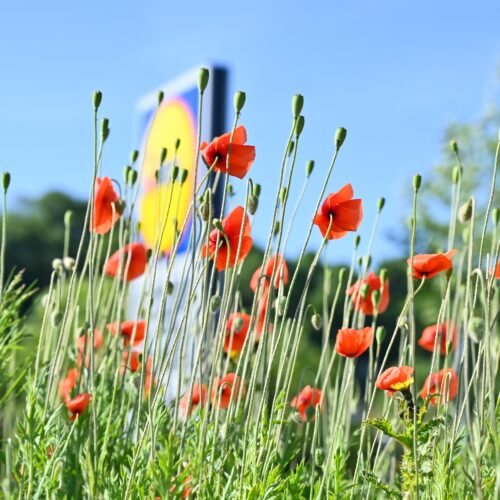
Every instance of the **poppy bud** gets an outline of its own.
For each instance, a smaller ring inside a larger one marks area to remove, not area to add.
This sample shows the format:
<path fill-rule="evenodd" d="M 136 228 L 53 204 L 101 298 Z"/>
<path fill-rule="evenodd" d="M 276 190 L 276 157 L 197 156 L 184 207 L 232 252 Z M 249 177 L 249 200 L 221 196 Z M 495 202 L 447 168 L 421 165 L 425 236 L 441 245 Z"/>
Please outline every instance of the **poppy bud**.
<path fill-rule="evenodd" d="M 305 120 L 302 114 L 296 119 L 295 132 L 295 136 L 298 138 L 302 132 L 305 124 Z"/>
<path fill-rule="evenodd" d="M 287 197 L 287 189 L 286 187 L 282 187 L 280 191 L 280 200 L 282 205 L 284 205 L 286 203 Z"/>
<path fill-rule="evenodd" d="M 135 170 L 134 169 L 130 169 L 128 177 L 128 181 L 131 186 L 135 185 L 136 182 L 138 178 L 138 172 Z"/>
<path fill-rule="evenodd" d="M 174 289 L 174 285 L 172 281 L 168 280 L 166 284 L 166 290 L 168 295 L 170 295 L 172 294 Z"/>
<path fill-rule="evenodd" d="M 281 225 L 279 220 L 276 220 L 274 225 L 273 232 L 273 236 L 274 236 L 278 235 L 280 231 Z"/>
<path fill-rule="evenodd" d="M 309 160 L 306 165 L 306 175 L 308 178 L 311 174 L 314 168 L 314 162 L 313 160 Z"/>
<path fill-rule="evenodd" d="M 359 266 L 361 267 L 363 264 L 363 257 L 361 256 L 359 256 L 357 261 Z"/>
<path fill-rule="evenodd" d="M 259 197 L 261 192 L 261 185 L 259 184 L 255 184 L 253 190 L 253 194 L 258 197 Z"/>
<path fill-rule="evenodd" d="M 123 170 L 123 173 L 126 184 L 127 183 L 129 178 L 130 172 L 132 169 L 132 167 L 128 165 L 126 165 Z"/>
<path fill-rule="evenodd" d="M 354 247 L 356 250 L 359 246 L 361 238 L 359 235 L 356 235 L 354 238 Z"/>
<path fill-rule="evenodd" d="M 10 184 L 11 178 L 10 173 L 8 172 L 4 172 L 2 175 L 2 181 L 4 192 L 6 193 Z"/>
<path fill-rule="evenodd" d="M 420 189 L 422 180 L 422 176 L 420 174 L 416 174 L 413 178 L 413 184 L 414 190 L 416 193 Z"/>
<path fill-rule="evenodd" d="M 200 206 L 198 210 L 198 212 L 199 216 L 202 221 L 207 222 L 209 221 L 211 211 L 211 207 L 209 202 L 204 201 Z"/>
<path fill-rule="evenodd" d="M 248 199 L 247 206 L 248 210 L 251 215 L 254 215 L 258 209 L 259 199 L 258 197 L 252 194 L 253 195 L 250 195 Z"/>
<path fill-rule="evenodd" d="M 446 355 L 449 355 L 451 351 L 452 353 L 453 347 L 453 342 L 451 340 L 447 342 L 446 347 Z"/>
<path fill-rule="evenodd" d="M 224 232 L 224 229 L 220 220 L 216 218 L 215 217 L 212 221 L 213 226 L 220 231 Z"/>
<path fill-rule="evenodd" d="M 370 291 L 370 286 L 368 283 L 364 283 L 361 288 L 361 297 L 364 299 L 366 299 L 367 296 Z"/>
<path fill-rule="evenodd" d="M 103 142 L 106 141 L 109 136 L 110 131 L 109 126 L 109 119 L 107 118 L 102 118 L 101 123 L 101 137 Z"/>
<path fill-rule="evenodd" d="M 283 295 L 281 295 L 277 297 L 275 304 L 276 309 L 279 316 L 282 316 L 284 313 L 284 311 L 286 303 L 286 297 Z"/>
<path fill-rule="evenodd" d="M 335 146 L 337 151 L 340 149 L 344 142 L 346 137 L 347 131 L 344 127 L 340 127 L 336 129 L 335 140 Z"/>
<path fill-rule="evenodd" d="M 372 259 L 371 255 L 367 255 L 365 258 L 365 265 L 367 269 L 371 266 Z"/>
<path fill-rule="evenodd" d="M 316 313 L 312 315 L 311 320 L 312 327 L 317 331 L 318 331 L 321 329 L 322 325 L 322 319 L 320 315 Z"/>
<path fill-rule="evenodd" d="M 458 215 L 460 222 L 464 223 L 470 220 L 472 213 L 473 205 L 472 198 L 469 199 L 469 200 L 460 207 Z"/>
<path fill-rule="evenodd" d="M 95 91 L 93 94 L 93 101 L 94 109 L 96 112 L 99 108 L 102 100 L 102 92 L 100 91 Z"/>
<path fill-rule="evenodd" d="M 63 318 L 63 314 L 62 313 L 58 311 L 54 311 L 51 317 L 52 326 L 54 327 L 58 327 L 60 324 Z"/>
<path fill-rule="evenodd" d="M 469 332 L 469 336 L 477 343 L 484 337 L 484 321 L 482 317 L 473 316 L 469 322 L 469 326 L 468 328 Z"/>
<path fill-rule="evenodd" d="M 371 301 L 376 312 L 378 309 L 379 303 L 380 305 L 381 295 L 380 290 L 375 290 L 372 292 Z"/>
<path fill-rule="evenodd" d="M 457 142 L 455 140 L 451 140 L 449 144 L 451 150 L 454 154 L 458 155 L 459 152 Z"/>
<path fill-rule="evenodd" d="M 153 251 L 151 248 L 148 248 L 146 251 L 147 260 L 149 261 L 150 257 L 151 258 Z"/>
<path fill-rule="evenodd" d="M 204 92 L 208 84 L 209 78 L 209 70 L 206 68 L 200 68 L 198 75 L 198 86 L 200 93 Z"/>
<path fill-rule="evenodd" d="M 187 178 L 189 173 L 187 169 L 181 169 L 180 172 L 180 184 L 183 185 Z"/>
<path fill-rule="evenodd" d="M 384 197 L 380 197 L 378 201 L 378 212 L 382 212 L 381 211 L 385 205 L 385 199 Z"/>
<path fill-rule="evenodd" d="M 453 273 L 453 268 L 451 268 L 446 271 L 447 280 L 449 280 L 451 277 Z"/>
<path fill-rule="evenodd" d="M 174 148 L 176 152 L 179 148 L 181 143 L 181 139 L 179 138 L 177 138 L 175 142 Z"/>
<path fill-rule="evenodd" d="M 492 219 L 495 226 L 498 225 L 500 218 L 500 209 L 498 208 L 494 208 L 492 211 Z"/>
<path fill-rule="evenodd" d="M 210 298 L 210 309 L 212 313 L 215 313 L 219 308 L 221 304 L 221 298 L 219 295 L 215 295 Z"/>
<path fill-rule="evenodd" d="M 292 111 L 294 118 L 298 118 L 302 110 L 304 102 L 304 97 L 300 94 L 295 94 L 292 99 Z"/>
<path fill-rule="evenodd" d="M 137 160 L 139 155 L 139 151 L 135 150 L 134 149 L 131 153 L 130 158 L 132 164 L 134 164 Z"/>
<path fill-rule="evenodd" d="M 233 321 L 233 326 L 232 330 L 235 331 L 239 331 L 242 327 L 244 323 L 243 319 L 241 317 L 237 316 Z"/>
<path fill-rule="evenodd" d="M 62 271 L 63 267 L 63 263 L 62 259 L 58 258 L 54 258 L 52 262 L 52 268 L 57 271 Z"/>
<path fill-rule="evenodd" d="M 346 268 L 341 268 L 339 271 L 339 280 L 341 283 L 343 282 L 347 271 Z"/>
<path fill-rule="evenodd" d="M 290 157 L 292 155 L 295 145 L 294 141 L 290 141 L 287 152 L 287 156 Z"/>
<path fill-rule="evenodd" d="M 235 93 L 234 98 L 234 105 L 235 111 L 238 115 L 243 108 L 246 100 L 246 93 L 242 91 L 239 91 Z"/>
<path fill-rule="evenodd" d="M 116 212 L 121 215 L 124 213 L 126 206 L 126 201 L 120 198 L 114 203 Z"/>
<path fill-rule="evenodd" d="M 71 225 L 72 220 L 73 216 L 73 211 L 71 210 L 67 210 L 64 215 L 64 223 L 66 228 L 69 228 Z"/>
<path fill-rule="evenodd" d="M 228 183 L 227 188 L 227 192 L 230 197 L 234 196 L 234 190 L 232 184 Z"/>
<path fill-rule="evenodd" d="M 171 174 L 172 182 L 175 182 L 178 176 L 179 172 L 179 168 L 178 166 L 174 166 L 171 171 Z"/>
<path fill-rule="evenodd" d="M 376 339 L 378 344 L 381 344 L 384 340 L 386 336 L 386 328 L 383 326 L 378 326 L 376 330 Z"/>
<path fill-rule="evenodd" d="M 386 268 L 382 268 L 380 272 L 379 276 L 381 283 L 381 287 L 385 286 L 385 283 L 388 277 L 388 271 Z"/>
<path fill-rule="evenodd" d="M 155 170 L 155 179 L 158 184 L 161 180 L 161 168 L 159 168 Z"/>
<path fill-rule="evenodd" d="M 456 166 L 453 168 L 452 175 L 452 179 L 454 184 L 456 184 L 459 182 L 461 175 L 460 167 Z"/>
<path fill-rule="evenodd" d="M 314 460 L 315 458 L 315 463 L 317 466 L 321 466 L 324 462 L 325 457 L 325 453 L 323 449 L 321 448 L 319 448 L 315 450 L 315 455 Z"/>
<path fill-rule="evenodd" d="M 160 155 L 160 166 L 161 164 L 162 166 L 166 159 L 168 151 L 167 148 L 163 147 L 161 150 Z"/>
<path fill-rule="evenodd" d="M 71 257 L 64 257 L 63 260 L 63 264 L 65 268 L 66 269 L 70 271 L 74 269 L 75 265 L 75 259 Z"/>

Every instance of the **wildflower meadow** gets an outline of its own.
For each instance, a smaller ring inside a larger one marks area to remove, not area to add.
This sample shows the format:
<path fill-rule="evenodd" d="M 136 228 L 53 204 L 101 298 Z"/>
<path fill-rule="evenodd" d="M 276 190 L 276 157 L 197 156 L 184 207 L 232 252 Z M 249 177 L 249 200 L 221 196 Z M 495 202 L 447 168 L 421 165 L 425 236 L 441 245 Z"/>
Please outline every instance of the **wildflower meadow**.
<path fill-rule="evenodd" d="M 488 193 L 485 210 L 478 211 L 474 192 L 465 192 L 461 144 L 453 141 L 448 145 L 456 166 L 447 171 L 450 198 L 448 236 L 435 243 L 440 252 L 417 253 L 419 222 L 427 207 L 419 201 L 426 180 L 416 173 L 412 184 L 413 202 L 406 233 L 408 253 L 401 261 L 406 273 L 396 278 L 377 264 L 378 221 L 384 214 L 385 198 L 368 207 L 359 195 L 360 186 L 336 182 L 336 170 L 343 169 L 342 150 L 350 135 L 345 128 L 332 129 L 330 165 L 296 162 L 305 123 L 302 95 L 292 96 L 289 137 L 283 145 L 282 160 L 277 186 L 254 181 L 251 168 L 260 150 L 244 124 L 245 92 L 234 94 L 233 124 L 222 136 L 205 138 L 202 122 L 205 91 L 211 75 L 202 67 L 198 81 L 198 120 L 195 169 L 189 171 L 177 164 L 179 141 L 157 158 L 156 182 L 167 187 L 157 199 L 158 222 L 155 244 L 147 245 L 141 236 L 136 204 L 143 180 L 141 156 L 134 150 L 120 180 L 107 175 L 104 153 L 110 130 L 109 120 L 100 116 L 101 92 L 94 92 L 94 162 L 84 223 L 77 248 L 69 245 L 73 230 L 71 210 L 64 216 L 65 245 L 53 259 L 49 287 L 43 298 L 43 318 L 35 335 L 26 337 L 26 320 L 36 286 L 24 282 L 22 270 L 5 269 L 5 247 L 9 237 L 8 198 L 11 175 L 4 172 L 0 285 L 0 482 L 2 498 L 65 498 L 148 499 L 161 498 L 242 499 L 410 498 L 414 499 L 499 498 L 500 400 L 498 395 L 500 246 L 497 177 L 500 149 L 499 137 L 494 161 L 481 181 Z M 353 241 L 351 266 L 333 268 L 323 253 L 344 237 Z M 312 329 L 321 337 L 320 355 L 308 372 L 299 372 L 306 355 L 302 349 L 305 333 Z M 298 218 L 309 221 L 298 257 L 291 266 L 287 254 L 290 232 Z M 249 267 L 253 228 L 261 224 L 271 228 L 258 266 Z M 437 314 L 424 329 L 418 328 L 414 316 L 431 290 Z M 179 194 L 187 184 L 195 186 L 186 216 L 179 217 Z M 356 234 L 367 212 L 376 214 L 368 242 Z M 379 323 L 394 302 L 403 304 L 391 329 Z M 274 198 L 273 210 L 265 212 L 258 204 L 263 192 Z M 166 233 L 173 235 L 173 248 L 166 256 L 159 245 Z M 319 281 L 322 308 L 313 304 L 310 296 Z M 321 243 L 308 260 L 312 234 L 321 235 Z M 315 200 L 315 210 L 309 214 L 301 207 L 305 196 Z M 234 203 L 233 187 L 245 193 L 244 204 Z M 188 248 L 181 256 L 178 251 L 182 241 Z M 406 290 L 399 298 L 393 290 Z"/>

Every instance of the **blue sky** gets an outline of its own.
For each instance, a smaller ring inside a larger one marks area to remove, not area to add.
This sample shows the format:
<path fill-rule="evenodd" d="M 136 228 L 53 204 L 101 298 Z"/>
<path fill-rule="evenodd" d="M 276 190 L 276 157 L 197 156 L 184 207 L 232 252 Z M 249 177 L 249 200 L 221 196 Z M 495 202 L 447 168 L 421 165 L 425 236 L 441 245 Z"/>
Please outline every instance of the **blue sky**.
<path fill-rule="evenodd" d="M 134 145 L 133 124 L 135 102 L 147 91 L 193 67 L 210 61 L 225 64 L 231 70 L 230 95 L 239 88 L 248 94 L 242 120 L 248 130 L 249 142 L 257 146 L 257 160 L 251 171 L 252 178 L 264 184 L 260 218 L 255 221 L 254 234 L 257 243 L 263 243 L 269 226 L 264 213 L 270 209 L 272 187 L 277 182 L 280 160 L 291 121 L 290 101 L 296 91 L 305 95 L 305 127 L 298 156 L 300 169 L 309 158 L 316 161 L 315 181 L 318 185 L 332 155 L 335 127 L 345 126 L 349 135 L 328 189 L 332 191 L 351 181 L 356 195 L 363 198 L 366 213 L 361 232 L 368 236 L 379 196 L 388 198 L 375 255 L 379 258 L 397 255 L 399 249 L 384 236 L 401 224 L 406 206 L 401 195 L 405 185 L 417 171 L 424 175 L 439 158 L 444 127 L 453 120 L 472 120 L 480 115 L 492 93 L 500 54 L 499 1 L 456 2 L 446 1 L 403 2 L 399 0 L 342 2 L 253 1 L 248 3 L 223 1 L 202 2 L 134 1 L 107 2 L 88 0 L 84 2 L 3 2 L 0 8 L 0 169 L 12 172 L 11 201 L 58 188 L 83 197 L 89 189 L 92 160 L 92 117 L 91 94 L 96 88 L 104 91 L 102 113 L 110 119 L 111 135 L 104 157 L 106 174 L 119 177 Z M 320 186 L 313 183 L 291 241 L 290 252 L 297 253 Z M 329 256 L 340 261 L 351 253 L 352 237 L 330 245 Z M 320 237 L 316 233 L 311 247 L 319 245 Z"/>

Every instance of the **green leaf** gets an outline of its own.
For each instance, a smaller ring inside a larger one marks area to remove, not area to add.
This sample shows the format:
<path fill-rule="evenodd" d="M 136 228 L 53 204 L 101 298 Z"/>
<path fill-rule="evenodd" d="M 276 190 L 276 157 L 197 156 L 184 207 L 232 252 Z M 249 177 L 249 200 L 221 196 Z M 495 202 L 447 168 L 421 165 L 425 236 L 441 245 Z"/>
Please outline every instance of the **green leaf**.
<path fill-rule="evenodd" d="M 404 446 L 410 449 L 412 448 L 412 436 L 407 433 L 397 433 L 393 428 L 390 422 L 387 419 L 379 418 L 377 419 L 368 419 L 363 423 L 371 425 L 381 431 L 387 436 L 391 437 L 399 442 Z"/>

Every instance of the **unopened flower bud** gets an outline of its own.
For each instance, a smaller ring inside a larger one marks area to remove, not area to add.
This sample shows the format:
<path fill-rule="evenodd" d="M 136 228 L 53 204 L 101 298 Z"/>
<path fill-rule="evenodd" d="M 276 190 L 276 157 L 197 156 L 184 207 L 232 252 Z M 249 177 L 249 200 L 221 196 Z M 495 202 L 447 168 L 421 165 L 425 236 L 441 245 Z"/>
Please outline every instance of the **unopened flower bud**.
<path fill-rule="evenodd" d="M 287 156 L 290 157 L 292 154 L 294 150 L 295 145 L 294 141 L 290 141 L 287 152 Z"/>
<path fill-rule="evenodd" d="M 336 150 L 340 149 L 344 142 L 346 137 L 347 131 L 344 127 L 340 127 L 336 129 L 335 140 L 335 144 Z"/>
<path fill-rule="evenodd" d="M 244 322 L 242 318 L 238 316 L 235 319 L 233 322 L 232 328 L 233 332 L 238 332 L 243 326 Z"/>
<path fill-rule="evenodd" d="M 110 132 L 109 125 L 109 119 L 107 118 L 102 118 L 101 123 L 101 137 L 103 142 L 106 141 L 109 136 Z"/>
<path fill-rule="evenodd" d="M 320 315 L 316 313 L 311 316 L 311 323 L 313 328 L 317 331 L 318 331 L 321 329 L 322 325 L 322 319 Z"/>
<path fill-rule="evenodd" d="M 420 174 L 416 174 L 413 178 L 413 184 L 414 190 L 416 193 L 420 189 L 422 180 L 422 176 Z"/>
<path fill-rule="evenodd" d="M 459 181 L 461 177 L 461 171 L 459 166 L 455 166 L 453 169 L 452 174 L 452 179 L 454 184 L 457 184 Z"/>
<path fill-rule="evenodd" d="M 137 160 L 139 155 L 139 151 L 135 150 L 134 149 L 131 153 L 130 158 L 131 163 L 134 164 Z"/>
<path fill-rule="evenodd" d="M 167 148 L 163 147 L 162 148 L 160 152 L 160 165 L 163 165 L 167 157 L 168 152 Z"/>
<path fill-rule="evenodd" d="M 280 191 L 280 200 L 282 205 L 284 205 L 286 203 L 287 197 L 288 192 L 286 187 L 282 187 Z"/>
<path fill-rule="evenodd" d="M 473 208 L 473 202 L 471 198 L 469 200 L 460 207 L 458 215 L 460 222 L 465 223 L 471 219 Z"/>
<path fill-rule="evenodd" d="M 248 199 L 247 206 L 248 210 L 251 215 L 254 215 L 258 209 L 259 199 L 258 197 L 252 194 L 253 195 L 250 195 Z"/>
<path fill-rule="evenodd" d="M 219 295 L 215 295 L 210 298 L 210 309 L 212 313 L 216 313 L 219 308 L 221 304 L 221 298 Z"/>
<path fill-rule="evenodd" d="M 301 134 L 303 130 L 305 124 L 305 120 L 302 114 L 296 120 L 295 130 L 294 130 L 296 138 L 297 136 L 298 138 Z"/>
<path fill-rule="evenodd" d="M 181 143 L 181 139 L 179 138 L 177 138 L 175 142 L 174 147 L 175 151 L 178 151 L 179 148 Z"/>
<path fill-rule="evenodd" d="M 205 201 L 199 206 L 198 212 L 200 219 L 205 222 L 208 222 L 210 218 L 211 208 L 210 203 Z"/>
<path fill-rule="evenodd" d="M 166 291 L 168 295 L 170 295 L 172 294 L 174 289 L 174 285 L 172 281 L 168 280 L 166 284 Z"/>
<path fill-rule="evenodd" d="M 153 252 L 152 248 L 148 248 L 146 251 L 147 260 L 149 261 L 151 259 Z"/>
<path fill-rule="evenodd" d="M 54 311 L 51 317 L 51 322 L 53 327 L 58 327 L 60 324 L 63 318 L 63 314 L 62 313 L 58 311 Z"/>
<path fill-rule="evenodd" d="M 274 236 L 278 235 L 280 231 L 281 225 L 279 220 L 276 220 L 274 225 L 273 232 L 273 236 Z"/>
<path fill-rule="evenodd" d="M 367 269 L 371 266 L 372 260 L 372 259 L 371 255 L 367 255 L 366 257 L 365 255 L 365 266 Z"/>
<path fill-rule="evenodd" d="M 100 91 L 95 91 L 93 94 L 93 101 L 94 109 L 96 112 L 99 108 L 102 101 L 102 92 Z"/>
<path fill-rule="evenodd" d="M 67 210 L 64 215 L 64 224 L 66 228 L 69 228 L 71 225 L 73 217 L 73 211 L 71 210 Z"/>
<path fill-rule="evenodd" d="M 453 348 L 453 343 L 450 339 L 446 344 L 446 355 L 448 355 L 452 352 Z"/>
<path fill-rule="evenodd" d="M 181 185 L 183 185 L 187 178 L 189 173 L 187 169 L 181 169 L 180 172 L 180 177 L 179 181 Z"/>
<path fill-rule="evenodd" d="M 455 140 L 451 140 L 449 144 L 450 146 L 451 151 L 455 154 L 458 155 L 459 151 L 458 149 L 458 145 L 456 141 Z"/>
<path fill-rule="evenodd" d="M 498 208 L 493 208 L 492 213 L 492 219 L 495 226 L 498 225 L 500 218 L 500 209 Z"/>
<path fill-rule="evenodd" d="M 361 288 L 361 297 L 365 300 L 368 295 L 368 294 L 370 291 L 370 286 L 368 283 L 364 283 Z"/>
<path fill-rule="evenodd" d="M 159 168 L 155 170 L 155 179 L 157 183 L 161 182 L 161 168 Z"/>
<path fill-rule="evenodd" d="M 2 179 L 3 189 L 5 193 L 6 193 L 9 187 L 11 180 L 11 176 L 9 172 L 4 172 L 2 175 Z"/>
<path fill-rule="evenodd" d="M 380 197 L 382 198 L 379 198 L 377 208 L 378 206 L 378 212 L 381 212 L 383 208 L 385 205 L 385 201 L 386 201 L 384 197 Z"/>
<path fill-rule="evenodd" d="M 75 265 L 75 259 L 67 256 L 63 258 L 63 262 L 64 268 L 70 271 L 74 269 Z"/>
<path fill-rule="evenodd" d="M 209 80 L 209 70 L 206 68 L 200 68 L 198 75 L 198 86 L 200 93 L 204 92 L 208 84 Z"/>
<path fill-rule="evenodd" d="M 342 283 L 343 283 L 345 277 L 347 272 L 346 267 L 345 269 L 344 267 L 339 270 L 339 282 Z"/>
<path fill-rule="evenodd" d="M 63 266 L 64 267 L 62 259 L 58 258 L 54 258 L 52 262 L 52 266 L 53 270 L 59 271 L 63 270 Z"/>
<path fill-rule="evenodd" d="M 377 310 L 380 303 L 381 297 L 381 295 L 380 290 L 374 290 L 372 293 L 371 299 L 374 309 Z"/>
<path fill-rule="evenodd" d="M 128 177 L 128 181 L 131 186 L 134 186 L 137 181 L 138 177 L 138 172 L 134 169 L 130 169 Z"/>
<path fill-rule="evenodd" d="M 359 246 L 361 238 L 359 235 L 355 235 L 354 240 L 354 247 L 356 250 Z"/>
<path fill-rule="evenodd" d="M 159 90 L 157 96 L 157 101 L 159 107 L 162 103 L 164 98 L 164 92 L 161 90 Z"/>
<path fill-rule="evenodd" d="M 300 94 L 295 94 L 292 99 L 292 110 L 293 116 L 294 118 L 298 118 L 302 110 L 304 102 L 304 97 Z"/>
<path fill-rule="evenodd" d="M 313 171 L 314 167 L 315 164 L 313 160 L 309 160 L 306 165 L 306 176 L 309 177 Z"/>
<path fill-rule="evenodd" d="M 126 203 L 124 199 L 120 198 L 114 203 L 115 205 L 115 209 L 118 214 L 122 215 L 124 212 L 126 207 Z"/>
<path fill-rule="evenodd" d="M 357 260 L 358 264 L 359 267 L 360 265 L 360 268 L 363 264 L 363 257 L 361 256 L 359 256 Z"/>
<path fill-rule="evenodd" d="M 220 220 L 216 218 L 215 217 L 212 221 L 212 225 L 217 229 L 220 231 L 224 231 L 223 225 L 222 224 Z"/>
<path fill-rule="evenodd" d="M 227 194 L 231 197 L 233 197 L 235 193 L 233 187 L 231 183 L 228 183 L 227 188 Z"/>
<path fill-rule="evenodd" d="M 378 344 L 381 344 L 384 340 L 386 336 L 386 328 L 383 326 L 378 326 L 376 330 L 376 340 Z"/>
<path fill-rule="evenodd" d="M 237 91 L 234 96 L 234 108 L 236 113 L 239 114 L 243 108 L 246 100 L 246 93 L 242 91 Z"/>
<path fill-rule="evenodd" d="M 469 332 L 469 336 L 477 343 L 484 338 L 485 328 L 484 321 L 482 317 L 473 316 L 469 322 L 468 328 Z"/>
<path fill-rule="evenodd" d="M 172 182 L 174 182 L 176 181 L 179 174 L 179 168 L 178 166 L 174 166 L 171 170 L 171 176 Z"/>
<path fill-rule="evenodd" d="M 126 165 L 123 170 L 123 175 L 126 183 L 127 183 L 129 178 L 130 172 L 132 169 L 133 168 L 129 165 Z"/>
<path fill-rule="evenodd" d="M 381 287 L 385 286 L 386 281 L 388 277 L 388 271 L 386 268 L 382 268 L 380 272 L 379 276 L 381 283 Z"/>
<path fill-rule="evenodd" d="M 258 197 L 260 196 L 261 192 L 261 185 L 259 184 L 255 184 L 253 190 L 253 194 Z"/>

